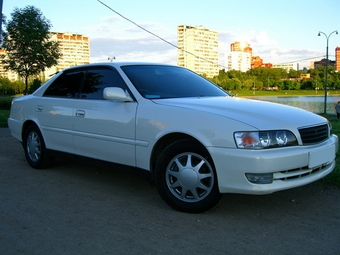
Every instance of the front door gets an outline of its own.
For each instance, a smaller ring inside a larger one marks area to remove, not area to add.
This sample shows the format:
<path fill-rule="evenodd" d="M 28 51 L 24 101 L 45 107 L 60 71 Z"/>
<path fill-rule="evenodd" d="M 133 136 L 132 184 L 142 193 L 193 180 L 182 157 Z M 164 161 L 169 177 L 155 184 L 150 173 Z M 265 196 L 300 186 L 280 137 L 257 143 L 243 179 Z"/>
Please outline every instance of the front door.
<path fill-rule="evenodd" d="M 97 68 L 95 69 L 89 69 L 86 73 L 86 77 L 78 100 L 76 100 L 74 107 L 74 129 L 73 134 L 75 153 L 79 155 L 98 159 L 128 165 L 135 166 L 135 121 L 137 106 L 137 102 L 131 102 L 111 101 L 103 99 L 103 91 L 105 87 L 122 87 L 126 92 L 127 88 L 117 71 L 107 68 Z"/>

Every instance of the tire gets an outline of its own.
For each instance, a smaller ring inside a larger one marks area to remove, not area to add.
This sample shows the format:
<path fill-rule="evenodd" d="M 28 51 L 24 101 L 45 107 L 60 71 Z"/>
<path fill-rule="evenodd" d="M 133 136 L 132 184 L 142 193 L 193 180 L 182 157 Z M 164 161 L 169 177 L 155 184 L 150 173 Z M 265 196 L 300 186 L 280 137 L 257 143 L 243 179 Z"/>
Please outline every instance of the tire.
<path fill-rule="evenodd" d="M 23 141 L 23 145 L 26 159 L 29 165 L 34 168 L 38 169 L 42 169 L 47 167 L 51 165 L 55 158 L 48 154 L 42 135 L 40 131 L 36 125 L 31 125 L 29 126 L 28 126 L 24 133 Z"/>
<path fill-rule="evenodd" d="M 213 163 L 209 154 L 204 147 L 193 140 L 187 139 L 177 141 L 169 145 L 161 154 L 156 164 L 155 173 L 155 177 L 156 187 L 160 195 L 166 203 L 176 210 L 189 213 L 199 213 L 207 211 L 217 204 L 221 197 L 218 187 L 216 172 Z"/>

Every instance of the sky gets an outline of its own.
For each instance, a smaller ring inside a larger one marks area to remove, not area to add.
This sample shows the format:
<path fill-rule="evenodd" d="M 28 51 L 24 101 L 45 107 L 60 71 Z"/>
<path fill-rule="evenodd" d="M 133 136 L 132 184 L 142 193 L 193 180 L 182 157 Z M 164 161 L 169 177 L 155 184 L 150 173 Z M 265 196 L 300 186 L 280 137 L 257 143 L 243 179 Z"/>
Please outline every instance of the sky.
<path fill-rule="evenodd" d="M 114 57 L 116 61 L 136 61 L 157 62 L 177 65 L 177 48 L 172 45 L 177 45 L 177 25 L 200 26 L 219 33 L 219 63 L 223 69 L 226 65 L 226 57 L 230 50 L 230 44 L 239 41 L 247 41 L 253 50 L 253 55 L 261 57 L 265 63 L 278 64 L 292 62 L 299 64 L 299 69 L 309 66 L 311 61 L 320 60 L 326 56 L 327 36 L 329 44 L 329 59 L 335 60 L 335 47 L 340 46 L 340 0 L 189 0 L 119 0 L 50 0 L 46 1 L 38 0 L 3 0 L 3 13 L 7 19 L 11 19 L 11 14 L 16 7 L 21 9 L 29 5 L 34 6 L 40 10 L 45 18 L 51 22 L 51 32 L 68 32 L 82 34 L 90 38 L 90 62 L 104 62 Z M 323 31 L 326 35 L 317 36 L 319 31 Z M 334 33 L 329 36 L 335 30 L 339 31 L 338 36 Z"/>

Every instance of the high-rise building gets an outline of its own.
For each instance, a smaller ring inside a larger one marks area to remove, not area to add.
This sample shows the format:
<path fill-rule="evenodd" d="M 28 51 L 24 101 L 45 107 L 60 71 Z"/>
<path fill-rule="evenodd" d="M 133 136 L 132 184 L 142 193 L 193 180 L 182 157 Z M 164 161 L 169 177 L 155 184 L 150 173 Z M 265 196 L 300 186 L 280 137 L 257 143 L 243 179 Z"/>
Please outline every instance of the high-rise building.
<path fill-rule="evenodd" d="M 228 55 L 227 60 L 227 64 L 228 70 L 238 70 L 244 72 L 245 72 L 251 68 L 252 58 L 252 49 L 249 44 L 250 43 L 244 42 L 235 42 L 230 45 L 230 51 L 231 51 Z"/>
<path fill-rule="evenodd" d="M 324 66 L 324 68 L 327 64 L 327 59 L 324 58 L 319 61 L 314 61 L 314 69 L 316 69 L 320 66 Z M 336 61 L 330 60 L 328 58 L 328 66 L 333 66 L 331 67 L 336 68 Z"/>
<path fill-rule="evenodd" d="M 58 61 L 57 65 L 45 70 L 44 75 L 46 80 L 51 75 L 59 71 L 74 65 L 86 64 L 90 63 L 90 49 L 89 38 L 84 36 L 80 34 L 64 33 L 54 32 L 50 32 L 50 40 L 59 41 L 59 49 L 62 55 Z M 0 64 L 0 77 L 7 77 L 11 80 L 15 80 L 19 78 L 17 74 L 13 72 L 5 70 L 2 64 Z M 6 51 L 0 48 L 0 55 L 6 55 Z"/>
<path fill-rule="evenodd" d="M 227 62 L 226 64 L 228 68 L 228 70 L 239 70 L 243 72 L 245 72 L 251 68 L 272 67 L 272 63 L 263 63 L 263 60 L 259 57 L 261 56 L 253 56 L 253 52 L 251 46 L 250 48 L 250 44 L 244 41 L 239 41 L 241 42 L 236 42 L 231 44 L 230 47 L 230 52 L 228 55 L 226 60 Z"/>
<path fill-rule="evenodd" d="M 18 76 L 16 73 L 10 70 L 5 69 L 4 65 L 1 62 L 0 65 L 0 77 L 4 78 L 8 78 L 10 81 L 14 81 L 17 80 Z M 1 59 L 6 57 L 6 51 L 4 49 L 0 49 L 0 57 Z"/>
<path fill-rule="evenodd" d="M 85 36 L 80 34 L 66 33 L 55 32 L 51 32 L 50 35 L 51 40 L 58 41 L 59 43 L 59 49 L 62 55 L 60 59 L 58 60 L 58 64 L 50 69 L 46 72 L 51 74 L 69 67 L 72 66 L 84 64 L 90 64 L 90 45 L 89 38 Z"/>
<path fill-rule="evenodd" d="M 201 75 L 205 75 L 209 77 L 217 76 L 219 74 L 218 55 L 218 33 L 214 31 L 209 30 L 201 26 L 193 26 L 180 25 L 178 28 L 178 65 L 189 69 Z"/>
<path fill-rule="evenodd" d="M 334 70 L 340 71 L 340 47 L 336 47 L 335 52 L 336 60 L 336 64 L 335 68 L 337 68 Z"/>
<path fill-rule="evenodd" d="M 258 56 L 252 56 L 251 64 L 251 68 L 259 68 L 263 67 L 263 60 Z"/>
<path fill-rule="evenodd" d="M 249 43 L 245 42 L 241 41 L 243 42 L 236 42 L 231 44 L 230 47 L 230 52 L 226 60 L 227 60 L 227 64 L 228 70 L 239 70 L 243 72 L 247 71 L 251 68 L 252 58 L 252 48 L 251 48 Z"/>
<path fill-rule="evenodd" d="M 252 56 L 252 48 L 251 48 L 249 43 L 243 41 L 241 42 L 236 42 L 231 44 L 230 47 L 230 51 L 233 52 L 249 52 Z"/>
<path fill-rule="evenodd" d="M 274 68 L 278 68 L 286 70 L 288 73 L 291 70 L 298 70 L 298 63 L 283 63 L 281 64 L 273 64 L 272 68 L 273 67 Z"/>
<path fill-rule="evenodd" d="M 250 69 L 251 65 L 251 58 L 249 52 L 238 52 L 234 51 L 236 52 L 230 52 L 227 59 L 227 64 L 228 70 L 238 70 L 242 72 L 245 72 Z"/>

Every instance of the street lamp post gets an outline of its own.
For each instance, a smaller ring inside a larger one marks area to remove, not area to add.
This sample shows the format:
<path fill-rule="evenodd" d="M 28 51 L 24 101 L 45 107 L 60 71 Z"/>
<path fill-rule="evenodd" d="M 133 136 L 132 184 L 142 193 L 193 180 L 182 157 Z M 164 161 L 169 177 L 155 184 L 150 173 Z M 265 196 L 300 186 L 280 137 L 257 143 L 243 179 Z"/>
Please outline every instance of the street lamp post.
<path fill-rule="evenodd" d="M 108 61 L 109 59 L 112 63 L 113 60 L 115 60 L 115 56 L 111 57 L 108 57 Z"/>
<path fill-rule="evenodd" d="M 327 41 L 326 48 L 326 73 L 325 86 L 325 90 L 324 107 L 324 114 L 326 114 L 327 110 L 326 111 L 327 105 L 327 96 L 328 80 L 328 49 L 328 45 L 330 36 L 334 33 L 338 34 L 338 31 L 336 30 L 332 32 L 327 36 L 324 32 L 319 31 L 318 36 L 321 36 L 321 34 L 325 35 Z"/>

